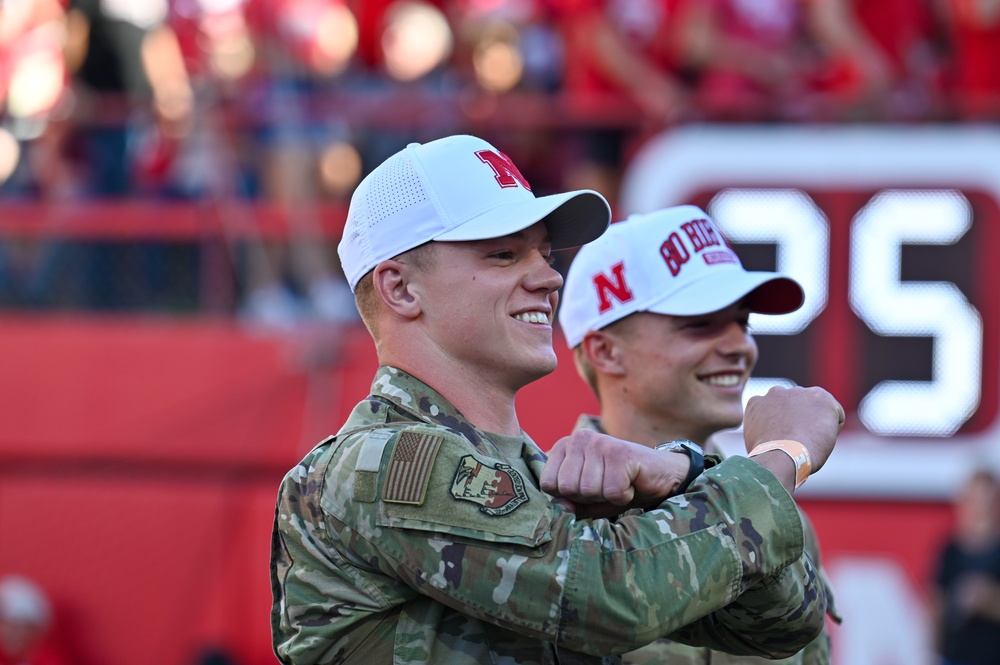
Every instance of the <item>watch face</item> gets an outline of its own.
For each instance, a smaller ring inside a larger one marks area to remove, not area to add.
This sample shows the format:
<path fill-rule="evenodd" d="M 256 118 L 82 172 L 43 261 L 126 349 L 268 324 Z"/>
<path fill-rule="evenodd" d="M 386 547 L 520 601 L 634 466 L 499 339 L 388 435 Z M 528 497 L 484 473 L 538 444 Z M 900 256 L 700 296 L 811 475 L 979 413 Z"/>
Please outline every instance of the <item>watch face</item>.
<path fill-rule="evenodd" d="M 703 454 L 702 447 L 696 443 L 689 440 L 683 439 L 678 441 L 682 446 L 687 447 L 699 453 L 699 454 Z"/>
<path fill-rule="evenodd" d="M 685 439 L 677 439 L 672 441 L 661 444 L 655 448 L 658 450 L 663 450 L 679 452 L 685 452 L 694 451 L 702 455 L 702 448 L 697 444 L 692 441 Z"/>

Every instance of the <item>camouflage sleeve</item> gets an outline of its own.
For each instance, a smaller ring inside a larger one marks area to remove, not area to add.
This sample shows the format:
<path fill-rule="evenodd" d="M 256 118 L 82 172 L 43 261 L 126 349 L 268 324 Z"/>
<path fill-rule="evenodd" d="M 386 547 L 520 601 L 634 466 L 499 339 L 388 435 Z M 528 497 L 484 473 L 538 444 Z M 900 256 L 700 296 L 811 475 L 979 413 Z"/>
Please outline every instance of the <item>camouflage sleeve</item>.
<path fill-rule="evenodd" d="M 830 665 L 832 661 L 832 654 L 830 633 L 825 629 L 821 634 L 802 650 L 800 654 L 802 665 Z"/>
<path fill-rule="evenodd" d="M 363 445 L 349 438 L 332 453 L 322 489 L 306 468 L 289 473 L 279 502 L 276 534 L 282 548 L 297 550 L 290 559 L 314 562 L 281 569 L 277 583 L 294 578 L 300 589 L 292 607 L 286 598 L 276 630 L 287 644 L 317 644 L 330 637 L 333 616 L 339 627 L 377 611 L 385 612 L 423 596 L 487 623 L 587 654 L 613 654 L 632 650 L 721 609 L 751 589 L 765 588 L 803 553 L 803 531 L 792 498 L 768 472 L 745 458 L 733 458 L 706 471 L 698 491 L 669 499 L 653 511 L 616 520 L 577 520 L 514 469 L 474 449 L 461 437 L 428 425 L 407 428 L 386 446 L 375 477 L 360 475 L 356 470 Z M 295 519 L 294 514 L 322 513 L 310 523 Z M 328 566 L 337 571 L 331 584 L 318 569 Z M 320 506 L 302 505 L 320 489 Z M 413 471 L 413 459 L 423 460 L 428 472 Z M 424 444 L 400 446 L 405 433 L 408 444 L 418 437 Z"/>
<path fill-rule="evenodd" d="M 666 662 L 675 665 L 700 665 L 709 662 L 716 665 L 831 665 L 831 644 L 829 632 L 825 629 L 802 650 L 789 656 L 789 639 L 784 626 L 780 622 L 769 625 L 749 612 L 745 625 L 727 625 L 727 614 L 733 614 L 739 622 L 739 612 L 729 612 L 739 605 L 746 605 L 747 596 L 757 595 L 756 591 L 748 591 L 744 596 L 722 610 L 688 626 L 665 638 L 623 656 L 624 665 L 661 665 Z M 763 594 L 759 599 L 763 605 L 762 617 L 766 618 L 771 608 Z M 791 565 L 785 571 L 802 565 L 810 566 L 806 555 L 806 560 Z M 760 626 L 757 633 L 753 630 L 755 625 Z M 799 601 L 793 600 L 787 603 L 791 605 Z M 781 588 L 781 582 L 773 587 Z M 791 624 L 800 623 L 792 619 Z"/>
<path fill-rule="evenodd" d="M 770 583 L 748 590 L 733 603 L 671 635 L 671 639 L 736 655 L 761 656 L 772 659 L 792 656 L 815 640 L 823 629 L 826 609 L 825 589 L 808 554 L 804 553 L 797 561 L 782 570 Z"/>
<path fill-rule="evenodd" d="M 818 571 L 819 576 L 825 588 L 828 602 L 827 613 L 835 623 L 840 624 L 842 619 L 836 608 L 835 597 L 824 567 L 823 568 L 818 536 L 812 523 L 807 514 L 799 508 L 804 528 L 804 549 L 811 557 Z"/>
<path fill-rule="evenodd" d="M 804 546 L 805 550 L 811 557 L 817 569 L 817 573 L 825 590 L 827 601 L 827 613 L 835 623 L 840 623 L 841 618 L 836 609 L 833 591 L 822 565 L 821 554 L 818 536 L 812 523 L 805 512 L 800 509 L 800 514 L 803 519 L 805 539 Z M 829 665 L 832 661 L 831 635 L 825 626 L 823 631 L 819 636 L 803 649 L 800 655 L 802 665 Z"/>
<path fill-rule="evenodd" d="M 787 627 L 779 617 L 767 618 L 771 608 L 784 608 L 793 612 L 796 603 L 800 604 L 803 612 L 813 611 L 803 586 L 795 582 L 803 569 L 814 568 L 827 598 L 827 612 L 833 613 L 831 592 L 819 563 L 819 545 L 815 532 L 807 516 L 800 510 L 805 538 L 803 558 L 782 571 L 774 583 L 759 591 L 751 589 L 727 607 L 685 627 L 665 638 L 623 656 L 624 665 L 649 665 L 667 663 L 674 665 L 695 665 L 709 662 L 720 665 L 830 665 L 832 661 L 830 632 L 825 629 L 804 648 L 793 655 L 789 655 Z M 763 611 L 746 611 L 748 602 L 763 604 Z"/>
<path fill-rule="evenodd" d="M 663 665 L 667 662 L 671 665 L 705 665 L 709 662 L 713 665 L 830 665 L 830 635 L 825 631 L 799 652 L 791 656 L 778 659 L 749 655 L 736 655 L 703 647 L 692 646 L 664 638 L 635 651 L 623 654 L 623 665 Z"/>
<path fill-rule="evenodd" d="M 770 659 L 789 658 L 787 662 L 830 665 L 830 639 L 825 627 L 825 612 L 832 610 L 832 593 L 819 565 L 819 543 L 814 529 L 806 514 L 799 509 L 804 537 L 804 551 L 799 560 L 786 568 L 769 584 L 748 591 L 733 603 L 700 621 L 683 628 L 669 638 L 685 644 L 710 647 L 715 650 L 744 656 L 757 655 Z M 803 650 L 792 658 L 797 651 L 792 645 L 808 642 Z M 817 625 L 822 632 L 809 642 L 807 636 L 816 635 Z"/>

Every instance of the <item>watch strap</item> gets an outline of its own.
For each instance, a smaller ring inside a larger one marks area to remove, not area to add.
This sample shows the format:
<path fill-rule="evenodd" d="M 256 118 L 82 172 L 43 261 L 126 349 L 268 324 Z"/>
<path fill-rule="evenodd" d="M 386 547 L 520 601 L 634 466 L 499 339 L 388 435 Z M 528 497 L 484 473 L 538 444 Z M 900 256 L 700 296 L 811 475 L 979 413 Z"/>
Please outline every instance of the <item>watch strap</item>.
<path fill-rule="evenodd" d="M 688 473 L 680 484 L 675 490 L 675 494 L 684 494 L 694 479 L 704 471 L 705 467 L 705 458 L 699 447 L 695 444 L 682 440 L 677 440 L 656 446 L 657 450 L 666 450 L 674 452 L 682 452 L 688 455 L 690 462 Z"/>

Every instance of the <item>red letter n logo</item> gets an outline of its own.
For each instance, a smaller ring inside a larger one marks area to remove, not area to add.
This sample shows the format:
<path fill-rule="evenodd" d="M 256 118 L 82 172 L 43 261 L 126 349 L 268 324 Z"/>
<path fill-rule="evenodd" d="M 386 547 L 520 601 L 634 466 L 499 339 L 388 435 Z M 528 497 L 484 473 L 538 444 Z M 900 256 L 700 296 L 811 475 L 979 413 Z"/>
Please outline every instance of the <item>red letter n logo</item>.
<path fill-rule="evenodd" d="M 611 267 L 612 278 L 603 273 L 598 273 L 593 276 L 593 283 L 597 292 L 599 313 L 603 314 L 613 306 L 609 296 L 613 296 L 619 303 L 625 303 L 633 300 L 634 296 L 627 285 L 624 274 L 624 265 L 622 261 Z"/>
<path fill-rule="evenodd" d="M 482 150 L 475 153 L 481 161 L 489 165 L 494 172 L 496 180 L 502 188 L 517 187 L 519 184 L 529 191 L 532 191 L 530 185 L 510 159 L 505 154 L 495 152 L 488 150 Z"/>

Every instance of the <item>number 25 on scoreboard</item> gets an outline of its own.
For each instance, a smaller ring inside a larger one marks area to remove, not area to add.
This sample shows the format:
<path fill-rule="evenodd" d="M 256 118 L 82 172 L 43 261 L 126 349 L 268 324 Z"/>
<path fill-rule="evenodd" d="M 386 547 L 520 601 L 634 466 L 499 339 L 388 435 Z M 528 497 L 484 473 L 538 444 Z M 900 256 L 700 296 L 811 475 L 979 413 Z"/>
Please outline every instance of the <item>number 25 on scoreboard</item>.
<path fill-rule="evenodd" d="M 888 377 L 852 397 L 861 423 L 873 434 L 895 436 L 951 436 L 969 420 L 981 405 L 984 332 L 982 314 L 955 283 L 947 280 L 904 280 L 902 271 L 904 246 L 953 245 L 971 230 L 974 211 L 967 196 L 955 189 L 882 189 L 865 201 L 846 226 L 847 257 L 833 257 L 830 220 L 810 195 L 799 189 L 769 188 L 728 188 L 714 194 L 707 204 L 708 211 L 733 244 L 767 244 L 775 246 L 775 268 L 799 280 L 805 292 L 805 302 L 797 312 L 779 316 L 753 316 L 750 327 L 754 335 L 798 336 L 814 323 L 841 328 L 824 337 L 832 342 L 819 349 L 814 335 L 810 356 L 822 358 L 804 376 L 807 381 L 820 385 L 840 382 L 840 393 L 858 393 L 857 381 L 823 371 L 823 366 L 841 367 L 858 362 L 857 333 L 843 318 L 817 321 L 835 298 L 845 299 L 854 318 L 877 335 L 896 338 L 919 337 L 931 340 L 930 369 L 927 380 L 899 380 Z M 772 353 L 765 353 L 744 398 L 791 381 L 761 376 Z M 831 280 L 834 265 L 846 263 L 846 280 Z"/>

